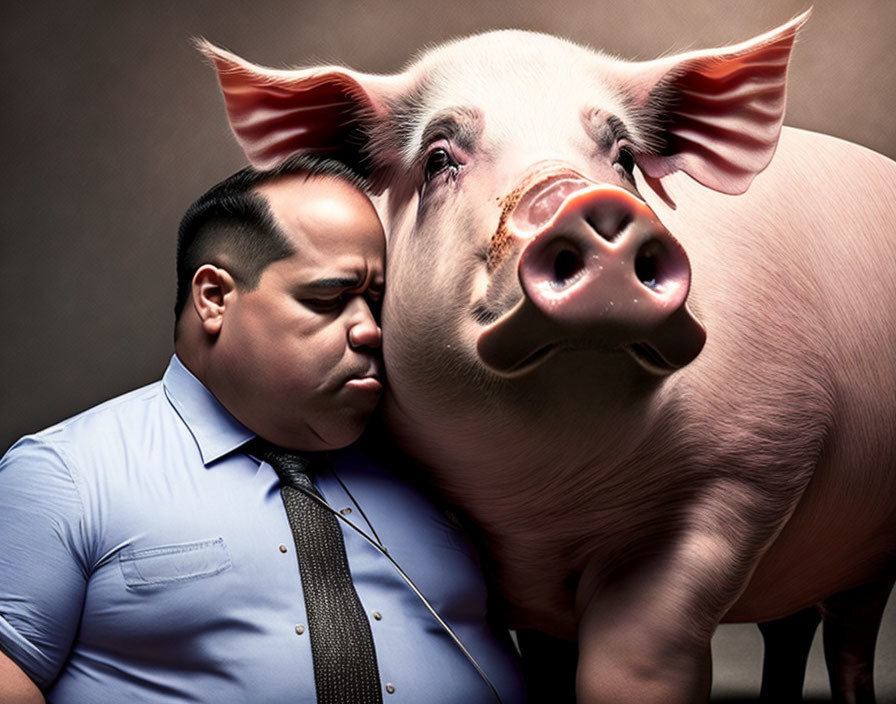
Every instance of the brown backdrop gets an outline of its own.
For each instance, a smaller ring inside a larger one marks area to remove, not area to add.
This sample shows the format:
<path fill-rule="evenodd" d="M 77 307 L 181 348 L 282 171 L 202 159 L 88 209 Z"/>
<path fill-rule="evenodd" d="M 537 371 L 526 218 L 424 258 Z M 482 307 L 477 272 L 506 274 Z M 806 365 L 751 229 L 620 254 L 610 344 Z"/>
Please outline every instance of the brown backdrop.
<path fill-rule="evenodd" d="M 472 0 L 269 2 L 121 0 L 104 3 L 5 3 L 0 15 L 2 109 L 0 116 L 5 171 L 0 243 L 0 452 L 20 436 L 160 376 L 171 352 L 175 233 L 181 213 L 197 194 L 244 163 L 229 133 L 212 72 L 191 47 L 189 37 L 201 34 L 256 62 L 277 66 L 335 62 L 372 72 L 397 71 L 418 47 L 483 29 L 517 27 L 556 33 L 629 58 L 650 58 L 663 52 L 729 44 L 769 29 L 805 9 L 810 0 L 521 0 L 495 3 Z M 815 0 L 815 11 L 797 46 L 791 70 L 787 123 L 840 136 L 896 158 L 896 51 L 891 44 L 896 25 L 896 3 L 892 0 Z M 892 683 L 896 650 L 889 650 Z"/>
<path fill-rule="evenodd" d="M 0 365 L 0 450 L 22 435 L 160 375 L 171 349 L 175 232 L 182 211 L 204 188 L 244 164 L 229 133 L 213 73 L 190 45 L 190 36 L 205 36 L 257 62 L 277 66 L 339 61 L 372 73 L 398 70 L 420 46 L 479 30 L 502 27 L 530 28 L 560 34 L 629 58 L 650 58 L 665 51 L 712 46 L 741 40 L 783 22 L 806 7 L 808 0 L 688 0 L 682 1 L 584 0 L 490 3 L 479 0 L 392 2 L 386 0 L 252 3 L 222 2 L 141 2 L 121 0 L 105 3 L 41 3 L 2 10 L 0 26 L 2 105 L 0 120 L 5 170 L 0 248 Z M 792 66 L 787 123 L 844 137 L 896 158 L 896 53 L 891 44 L 896 27 L 896 3 L 891 0 L 819 0 L 796 48 Z"/>

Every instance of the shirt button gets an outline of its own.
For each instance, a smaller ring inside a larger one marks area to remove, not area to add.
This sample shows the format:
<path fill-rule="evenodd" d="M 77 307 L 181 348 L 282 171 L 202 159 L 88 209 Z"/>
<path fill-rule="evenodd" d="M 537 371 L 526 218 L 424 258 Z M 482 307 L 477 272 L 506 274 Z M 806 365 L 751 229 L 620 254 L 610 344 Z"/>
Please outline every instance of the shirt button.
<path fill-rule="evenodd" d="M 288 549 L 286 545 L 282 544 L 280 544 L 278 550 L 282 553 L 286 553 Z"/>
<path fill-rule="evenodd" d="M 299 624 L 295 626 L 295 631 L 297 635 L 301 635 L 304 633 L 305 629 L 304 625 Z"/>
<path fill-rule="evenodd" d="M 378 621 L 382 619 L 382 614 L 378 610 L 374 610 L 371 614 L 374 619 Z"/>
<path fill-rule="evenodd" d="M 346 507 L 342 509 L 341 508 L 340 513 L 343 515 L 348 515 L 352 513 L 352 509 L 350 507 Z"/>
<path fill-rule="evenodd" d="M 391 694 L 395 692 L 395 686 L 391 683 L 387 683 L 385 687 L 387 693 Z"/>

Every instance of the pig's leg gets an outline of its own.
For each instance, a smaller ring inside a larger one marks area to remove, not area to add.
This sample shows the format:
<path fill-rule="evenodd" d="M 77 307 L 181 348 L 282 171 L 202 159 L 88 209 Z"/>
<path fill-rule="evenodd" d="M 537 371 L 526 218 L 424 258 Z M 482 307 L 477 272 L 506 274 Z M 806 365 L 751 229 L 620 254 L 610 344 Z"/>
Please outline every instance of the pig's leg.
<path fill-rule="evenodd" d="M 535 631 L 517 631 L 517 640 L 522 657 L 527 693 L 527 701 L 536 704 L 547 702 L 554 704 L 574 704 L 576 699 L 575 694 L 575 677 L 578 654 L 578 647 L 575 642 L 557 639 Z"/>
<path fill-rule="evenodd" d="M 873 681 L 873 667 L 876 641 L 883 613 L 896 575 L 890 575 L 882 580 L 846 591 L 825 599 L 822 603 L 824 648 L 834 702 L 838 704 L 873 704 L 875 700 Z"/>
<path fill-rule="evenodd" d="M 821 620 L 821 614 L 818 607 L 814 605 L 788 616 L 774 621 L 758 624 L 764 643 L 763 667 L 760 700 L 770 704 L 794 702 L 801 702 L 807 661 L 817 627 Z"/>
<path fill-rule="evenodd" d="M 595 554 L 584 570 L 576 596 L 579 619 L 579 665 L 577 673 L 577 695 L 579 704 L 695 704 L 708 701 L 711 684 L 710 642 L 719 622 L 738 599 L 760 559 L 791 514 L 800 492 L 776 494 L 727 477 L 701 489 L 692 505 L 666 517 L 663 532 L 656 535 L 650 550 L 635 544 L 612 564 L 605 555 Z"/>
<path fill-rule="evenodd" d="M 650 569 L 640 565 L 622 575 L 616 575 L 598 588 L 581 611 L 579 623 L 579 661 L 576 676 L 577 703 L 585 704 L 697 704 L 708 700 L 711 687 L 711 664 L 710 641 L 714 624 L 702 623 L 698 627 L 679 599 L 689 588 L 676 584 L 683 580 L 671 578 L 663 568 Z"/>

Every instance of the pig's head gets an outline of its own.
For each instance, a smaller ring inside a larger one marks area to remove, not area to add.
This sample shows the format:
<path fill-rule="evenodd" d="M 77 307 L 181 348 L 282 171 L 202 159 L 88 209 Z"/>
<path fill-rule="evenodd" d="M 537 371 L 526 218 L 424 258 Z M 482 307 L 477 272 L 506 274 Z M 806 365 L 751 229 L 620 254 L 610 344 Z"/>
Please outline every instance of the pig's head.
<path fill-rule="evenodd" d="M 471 37 L 430 50 L 396 76 L 365 75 L 338 66 L 289 71 L 260 68 L 206 43 L 201 48 L 216 63 L 233 131 L 253 165 L 267 168 L 302 150 L 345 160 L 371 176 L 388 236 L 387 291 L 383 312 L 384 352 L 391 390 L 385 407 L 388 419 L 421 455 L 438 454 L 439 436 L 453 436 L 453 443 L 514 424 L 514 415 L 543 413 L 577 395 L 590 409 L 613 409 L 617 397 L 653 387 L 699 355 L 706 333 L 686 305 L 691 275 L 687 254 L 639 194 L 639 179 L 656 188 L 661 177 L 680 170 L 709 188 L 731 194 L 742 193 L 773 156 L 783 119 L 786 70 L 795 34 L 806 18 L 806 14 L 771 32 L 738 45 L 641 62 L 625 62 L 544 34 L 504 30 Z"/>

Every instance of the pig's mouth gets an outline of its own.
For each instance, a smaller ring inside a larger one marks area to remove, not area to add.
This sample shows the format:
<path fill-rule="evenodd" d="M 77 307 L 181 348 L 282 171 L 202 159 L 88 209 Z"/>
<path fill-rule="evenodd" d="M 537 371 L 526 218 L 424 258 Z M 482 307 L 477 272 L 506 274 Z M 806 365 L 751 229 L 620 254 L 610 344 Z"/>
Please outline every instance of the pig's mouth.
<path fill-rule="evenodd" d="M 505 374 L 510 376 L 525 372 L 544 361 L 550 354 L 558 349 L 558 343 L 549 343 L 537 349 L 527 356 L 504 371 Z"/>
<path fill-rule="evenodd" d="M 674 364 L 665 359 L 655 348 L 645 342 L 639 342 L 624 346 L 619 350 L 625 352 L 649 373 L 658 376 L 666 376 L 680 369 L 681 365 Z M 539 347 L 503 371 L 504 375 L 513 376 L 524 373 L 538 365 L 549 356 L 563 348 L 570 350 L 575 349 L 581 349 L 588 346 L 564 345 L 553 342 Z"/>
<path fill-rule="evenodd" d="M 582 334 L 564 334 L 563 330 L 546 330 L 544 322 L 525 315 L 526 310 L 531 307 L 525 298 L 516 308 L 485 327 L 479 334 L 476 345 L 479 358 L 487 367 L 503 376 L 517 376 L 527 373 L 551 357 L 569 351 L 587 351 L 618 354 L 625 353 L 644 370 L 654 376 L 667 376 L 686 366 L 699 354 L 705 340 L 705 329 L 683 308 L 672 315 L 668 322 L 654 332 L 654 339 L 649 342 L 643 339 L 636 342 L 622 341 L 612 342 L 604 336 L 587 331 Z"/>
<path fill-rule="evenodd" d="M 652 346 L 643 342 L 629 344 L 623 348 L 635 361 L 647 371 L 656 375 L 667 375 L 681 368 L 681 366 L 670 363 Z"/>

